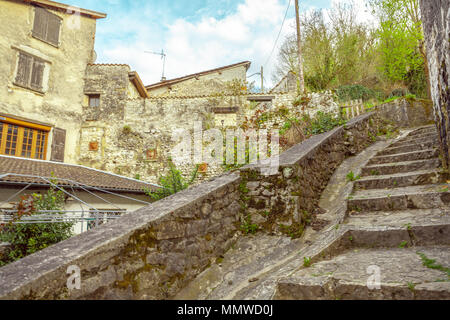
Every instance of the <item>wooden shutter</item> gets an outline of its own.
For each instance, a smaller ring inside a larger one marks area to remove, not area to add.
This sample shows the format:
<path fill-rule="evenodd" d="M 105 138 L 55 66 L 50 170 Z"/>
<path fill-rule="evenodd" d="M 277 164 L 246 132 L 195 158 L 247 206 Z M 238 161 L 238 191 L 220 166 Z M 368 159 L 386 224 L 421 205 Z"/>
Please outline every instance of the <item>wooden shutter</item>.
<path fill-rule="evenodd" d="M 46 10 L 42 8 L 38 7 L 35 7 L 35 13 L 34 24 L 33 28 L 32 35 L 40 39 L 45 40 L 46 38 L 47 31 L 48 17 L 49 16 Z"/>
<path fill-rule="evenodd" d="M 59 38 L 61 21 L 59 17 L 53 14 L 48 13 L 48 20 L 47 35 L 46 40 L 57 47 L 59 44 Z"/>
<path fill-rule="evenodd" d="M 58 128 L 54 128 L 53 131 L 53 138 L 51 156 L 51 161 L 65 162 L 64 161 L 65 146 L 66 134 L 66 130 Z"/>
<path fill-rule="evenodd" d="M 38 90 L 42 90 L 43 75 L 45 64 L 43 61 L 34 58 L 33 63 L 31 79 L 31 83 L 30 84 L 31 88 Z"/>
<path fill-rule="evenodd" d="M 23 53 L 19 53 L 19 59 L 18 64 L 17 73 L 15 81 L 18 85 L 28 86 L 30 77 L 31 69 L 31 65 L 33 58 L 30 56 Z"/>

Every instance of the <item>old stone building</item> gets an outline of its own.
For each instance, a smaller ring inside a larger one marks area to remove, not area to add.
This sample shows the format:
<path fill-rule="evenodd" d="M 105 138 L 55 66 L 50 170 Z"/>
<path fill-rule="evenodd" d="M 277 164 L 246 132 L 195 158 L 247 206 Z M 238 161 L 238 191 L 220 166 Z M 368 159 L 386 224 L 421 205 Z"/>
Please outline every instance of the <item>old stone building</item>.
<path fill-rule="evenodd" d="M 214 128 L 222 130 L 236 128 L 261 110 L 268 111 L 281 106 L 291 107 L 295 92 L 287 92 L 280 90 L 270 95 L 250 93 L 246 87 L 246 72 L 251 62 L 242 62 L 151 85 L 144 88 L 136 72 L 131 72 L 129 65 L 107 64 L 90 64 L 86 70 L 84 94 L 88 97 L 83 106 L 83 124 L 80 132 L 79 163 L 91 167 L 156 183 L 168 170 L 173 148 L 180 142 L 174 137 L 175 131 L 182 129 L 193 138 L 194 125 L 199 124 L 201 130 L 205 131 Z M 212 164 L 194 160 L 192 156 L 192 161 L 177 166 L 185 177 L 189 177 L 197 165 L 199 165 L 199 181 L 221 174 L 224 170 L 222 164 Z M 277 127 L 277 123 L 272 122 L 270 128 Z"/>
<path fill-rule="evenodd" d="M 150 86 L 144 87 L 137 73 L 131 71 L 129 65 L 91 64 L 86 69 L 84 94 L 88 97 L 83 106 L 83 124 L 80 132 L 79 163 L 88 166 L 132 177 L 155 182 L 167 171 L 172 148 L 178 143 L 172 139 L 175 129 L 183 129 L 193 132 L 195 122 L 200 122 L 203 130 L 223 125 L 233 127 L 237 126 L 239 107 L 248 103 L 243 91 L 233 92 L 230 83 L 245 83 L 249 62 L 245 62 L 228 66 L 173 80 L 168 80 L 154 88 Z M 216 175 L 223 171 L 219 166 L 201 170 L 200 179 Z M 196 165 L 192 163 L 180 168 L 185 175 L 189 175 Z M 169 90 L 169 82 L 173 87 Z"/>
<path fill-rule="evenodd" d="M 105 18 L 106 14 L 72 7 L 51 1 L 8 1 L 0 1 L 0 53 L 2 60 L 0 67 L 0 154 L 22 157 L 78 163 L 79 132 L 82 125 L 84 90 L 83 76 L 87 66 L 94 59 L 94 42 L 97 19 Z"/>

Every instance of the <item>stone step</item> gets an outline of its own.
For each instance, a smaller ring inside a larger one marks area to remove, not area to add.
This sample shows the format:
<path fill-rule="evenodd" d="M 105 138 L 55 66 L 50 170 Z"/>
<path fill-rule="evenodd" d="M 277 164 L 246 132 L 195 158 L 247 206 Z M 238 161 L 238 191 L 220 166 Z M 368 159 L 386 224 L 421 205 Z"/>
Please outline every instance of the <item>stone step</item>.
<path fill-rule="evenodd" d="M 379 156 L 373 157 L 370 161 L 369 159 L 368 165 L 380 164 L 400 162 L 418 160 L 428 159 L 435 158 L 439 156 L 439 151 L 436 149 L 427 149 L 429 150 L 415 151 L 392 155 Z"/>
<path fill-rule="evenodd" d="M 357 249 L 349 250 L 330 260 L 320 261 L 308 267 L 303 267 L 288 277 L 283 278 L 278 281 L 274 299 L 291 300 L 354 299 L 360 300 L 371 299 L 397 300 L 408 299 L 450 299 L 450 285 L 448 272 L 450 257 L 450 246 L 401 248 Z"/>
<path fill-rule="evenodd" d="M 450 245 L 450 207 L 442 207 L 444 208 L 421 209 L 414 209 L 391 211 L 377 211 L 362 213 L 354 212 L 346 217 L 344 224 L 350 231 L 346 235 L 347 238 L 351 237 L 351 247 L 408 247 L 418 245 Z"/>
<path fill-rule="evenodd" d="M 427 185 L 431 184 L 444 183 L 446 180 L 446 175 L 442 174 L 439 170 L 421 170 L 419 171 L 415 171 L 403 173 L 399 173 L 386 175 L 372 176 L 367 176 L 360 179 L 354 182 L 354 187 L 359 190 L 364 189 L 375 189 L 394 188 L 410 186 L 421 185 Z"/>
<path fill-rule="evenodd" d="M 362 177 L 369 176 L 385 175 L 415 171 L 435 169 L 441 167 L 441 162 L 439 158 L 431 158 L 433 159 L 416 160 L 412 161 L 408 161 L 393 163 L 389 163 L 367 166 L 362 168 L 361 175 Z"/>
<path fill-rule="evenodd" d="M 188 300 L 223 299 L 238 287 L 245 283 L 249 285 L 251 284 L 250 280 L 267 267 L 279 261 L 281 261 L 294 252 L 298 252 L 301 247 L 299 240 L 293 240 L 288 237 L 271 236 L 263 234 L 258 234 L 254 236 L 250 235 L 239 238 L 229 250 L 218 260 L 200 274 L 184 288 L 173 298 L 176 300 Z"/>
<path fill-rule="evenodd" d="M 398 154 L 408 152 L 432 149 L 437 146 L 437 142 L 431 141 L 426 141 L 428 142 L 423 142 L 408 144 L 397 146 L 387 148 L 377 154 L 377 156 Z"/>
<path fill-rule="evenodd" d="M 432 133 L 437 134 L 437 130 L 435 125 L 431 125 L 433 126 L 429 126 L 423 127 L 413 131 L 406 136 L 408 136 L 410 137 L 419 135 L 424 134 Z"/>
<path fill-rule="evenodd" d="M 403 139 L 390 145 L 390 148 L 394 147 L 398 147 L 408 145 L 419 143 L 433 143 L 437 146 L 439 144 L 437 136 L 424 136 L 424 137 L 416 139 Z"/>
<path fill-rule="evenodd" d="M 351 195 L 348 200 L 347 212 L 389 211 L 393 210 L 416 209 L 426 209 L 447 206 L 450 202 L 449 184 L 436 184 L 432 185 L 411 186 L 391 189 L 382 189 L 360 190 Z"/>

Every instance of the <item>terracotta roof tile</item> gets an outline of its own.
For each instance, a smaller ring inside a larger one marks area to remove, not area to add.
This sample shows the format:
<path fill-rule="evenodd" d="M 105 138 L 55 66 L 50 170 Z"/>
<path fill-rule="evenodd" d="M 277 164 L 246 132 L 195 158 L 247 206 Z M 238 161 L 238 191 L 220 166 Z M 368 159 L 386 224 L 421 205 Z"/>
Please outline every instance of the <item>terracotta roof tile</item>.
<path fill-rule="evenodd" d="M 145 188 L 154 190 L 159 187 L 153 184 L 110 173 L 82 166 L 55 162 L 20 158 L 0 155 L 0 185 L 3 183 L 24 183 L 47 184 L 45 181 L 37 177 L 28 177 L 14 176 L 14 174 L 38 176 L 47 178 L 52 177 L 71 180 L 76 182 L 85 186 L 110 190 L 117 192 L 123 192 L 144 193 Z M 76 188 L 76 184 L 64 180 L 58 182 L 62 185 L 70 185 Z M 12 174 L 7 176 L 1 176 L 7 173 Z"/>
<path fill-rule="evenodd" d="M 129 67 L 129 65 L 127 64 L 122 64 L 106 63 L 90 63 L 87 65 L 92 66 L 124 66 Z"/>

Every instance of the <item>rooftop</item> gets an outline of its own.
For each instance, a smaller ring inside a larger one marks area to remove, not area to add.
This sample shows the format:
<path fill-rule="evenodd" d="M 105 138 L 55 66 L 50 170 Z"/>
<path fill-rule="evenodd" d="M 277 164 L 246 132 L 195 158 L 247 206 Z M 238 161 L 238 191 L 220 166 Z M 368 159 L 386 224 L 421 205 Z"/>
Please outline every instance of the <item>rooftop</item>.
<path fill-rule="evenodd" d="M 48 179 L 54 177 L 55 180 L 62 179 L 58 184 L 62 186 L 69 186 L 78 189 L 82 187 L 88 189 L 95 189 L 97 188 L 117 192 L 145 193 L 145 189 L 157 190 L 160 186 L 153 184 L 103 171 L 83 166 L 49 161 L 22 158 L 0 155 L 0 185 L 22 185 L 31 184 L 34 186 L 45 186 L 50 185 L 40 178 L 41 177 Z"/>
<path fill-rule="evenodd" d="M 225 66 L 205 71 L 193 74 L 188 75 L 181 77 L 163 81 L 153 84 L 149 85 L 145 87 L 148 91 L 149 90 L 174 84 L 194 78 L 199 76 L 203 76 L 209 74 L 222 71 L 228 69 L 237 67 L 241 66 L 245 66 L 247 70 L 250 66 L 252 62 L 246 61 L 242 62 Z"/>
<path fill-rule="evenodd" d="M 86 9 L 80 8 L 65 4 L 53 1 L 47 0 L 22 0 L 26 3 L 35 4 L 37 4 L 44 7 L 55 9 L 64 10 L 71 13 L 77 12 L 83 15 L 87 16 L 91 18 L 96 19 L 106 18 L 107 15 L 104 13 L 94 11 Z"/>

